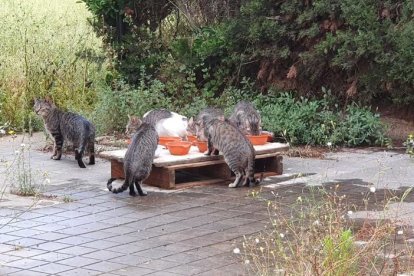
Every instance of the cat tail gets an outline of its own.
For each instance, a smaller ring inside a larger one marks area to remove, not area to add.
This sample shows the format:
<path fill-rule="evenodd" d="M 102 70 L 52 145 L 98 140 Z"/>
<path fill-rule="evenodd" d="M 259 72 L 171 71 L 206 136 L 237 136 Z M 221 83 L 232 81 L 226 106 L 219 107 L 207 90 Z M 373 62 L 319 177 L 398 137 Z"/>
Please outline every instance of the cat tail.
<path fill-rule="evenodd" d="M 107 184 L 108 189 L 114 193 L 119 193 L 125 191 L 129 187 L 131 183 L 134 183 L 134 179 L 128 175 L 126 175 L 125 178 L 125 180 L 122 186 L 115 188 L 112 187 L 112 184 L 111 186 L 111 190 Z M 109 182 L 108 183 L 109 185 Z"/>

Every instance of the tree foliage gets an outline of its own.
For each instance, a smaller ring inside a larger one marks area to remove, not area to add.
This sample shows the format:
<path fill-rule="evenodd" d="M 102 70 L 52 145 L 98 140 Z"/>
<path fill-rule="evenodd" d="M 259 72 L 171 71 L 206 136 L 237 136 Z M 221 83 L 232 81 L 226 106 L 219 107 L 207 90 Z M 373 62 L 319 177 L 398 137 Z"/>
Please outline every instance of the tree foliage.
<path fill-rule="evenodd" d="M 386 97 L 402 102 L 413 99 L 414 68 L 413 64 L 414 40 L 414 3 L 410 0 L 253 0 L 246 1 L 164 0 L 117 0 L 84 0 L 95 16 L 95 22 L 116 57 L 115 67 L 132 82 L 140 82 L 137 78 L 140 66 L 144 65 L 150 73 L 161 79 L 169 71 L 182 65 L 189 67 L 197 74 L 197 88 L 213 85 L 213 94 L 220 94 L 228 84 L 237 85 L 245 77 L 255 80 L 256 87 L 263 93 L 273 86 L 282 91 L 293 90 L 302 95 L 317 95 L 322 86 L 329 88 L 344 104 L 351 100 L 361 100 L 368 102 L 375 98 Z M 207 70 L 209 74 L 205 77 L 201 69 Z"/>

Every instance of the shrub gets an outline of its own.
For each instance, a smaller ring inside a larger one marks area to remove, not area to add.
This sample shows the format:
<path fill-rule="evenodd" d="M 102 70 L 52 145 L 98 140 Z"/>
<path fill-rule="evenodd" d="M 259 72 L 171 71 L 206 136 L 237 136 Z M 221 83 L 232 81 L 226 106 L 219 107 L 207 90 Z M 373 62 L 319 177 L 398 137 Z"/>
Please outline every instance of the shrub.
<path fill-rule="evenodd" d="M 291 93 L 283 93 L 279 96 L 270 98 L 266 100 L 260 108 L 263 124 L 265 129 L 272 131 L 280 138 L 292 144 L 325 145 L 329 144 L 334 146 L 343 145 L 349 146 L 372 145 L 382 146 L 387 142 L 384 125 L 380 122 L 378 114 L 373 114 L 368 108 L 351 105 L 343 112 L 336 106 L 328 101 L 329 95 L 320 100 L 311 100 L 304 98 L 295 99 Z"/>

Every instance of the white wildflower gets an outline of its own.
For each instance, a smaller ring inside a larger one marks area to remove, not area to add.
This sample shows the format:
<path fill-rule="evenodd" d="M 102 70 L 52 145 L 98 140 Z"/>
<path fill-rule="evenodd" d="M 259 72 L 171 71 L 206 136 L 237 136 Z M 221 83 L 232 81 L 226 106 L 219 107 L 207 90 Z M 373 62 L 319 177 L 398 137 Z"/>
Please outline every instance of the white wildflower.
<path fill-rule="evenodd" d="M 402 235 L 403 234 L 403 230 L 399 230 L 397 233 L 398 235 Z"/>
<path fill-rule="evenodd" d="M 249 259 L 245 260 L 245 262 L 243 263 L 248 264 L 251 262 L 248 260 Z"/>
<path fill-rule="evenodd" d="M 50 184 L 50 180 L 51 179 L 47 178 L 43 181 L 47 184 Z"/>
<path fill-rule="evenodd" d="M 320 224 L 319 220 L 315 220 L 313 223 L 313 225 L 319 226 Z"/>
<path fill-rule="evenodd" d="M 302 202 L 302 199 L 300 195 L 297 199 L 298 202 Z"/>
<path fill-rule="evenodd" d="M 283 239 L 285 236 L 283 233 L 280 233 L 279 236 Z"/>
<path fill-rule="evenodd" d="M 375 193 L 376 189 L 374 186 L 371 186 L 370 188 L 370 192 Z"/>
<path fill-rule="evenodd" d="M 26 146 L 23 142 L 20 146 L 23 148 Z"/>
<path fill-rule="evenodd" d="M 327 146 L 330 147 L 332 146 L 332 142 L 327 142 Z"/>
<path fill-rule="evenodd" d="M 257 237 L 255 240 L 256 243 L 259 243 L 259 239 Z"/>
<path fill-rule="evenodd" d="M 5 133 L 6 135 L 6 131 L 4 129 L 0 129 L 0 134 L 4 135 Z"/>
<path fill-rule="evenodd" d="M 351 210 L 347 212 L 348 215 L 352 215 L 353 214 L 353 210 L 352 212 Z"/>
<path fill-rule="evenodd" d="M 240 249 L 238 248 L 234 248 L 233 251 L 234 254 L 240 254 Z"/>

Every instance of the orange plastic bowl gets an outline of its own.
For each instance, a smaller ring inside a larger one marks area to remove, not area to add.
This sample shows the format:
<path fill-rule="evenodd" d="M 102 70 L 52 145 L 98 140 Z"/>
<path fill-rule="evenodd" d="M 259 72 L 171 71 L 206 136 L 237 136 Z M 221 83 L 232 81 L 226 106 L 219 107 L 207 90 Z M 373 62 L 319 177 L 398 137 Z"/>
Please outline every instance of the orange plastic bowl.
<path fill-rule="evenodd" d="M 187 135 L 187 137 L 188 141 L 193 143 L 197 141 L 197 137 L 193 135 Z"/>
<path fill-rule="evenodd" d="M 158 144 L 165 146 L 166 146 L 167 143 L 177 141 L 181 141 L 181 138 L 180 137 L 164 136 L 160 136 L 159 138 L 159 142 Z"/>
<path fill-rule="evenodd" d="M 176 141 L 172 142 L 169 142 L 165 144 L 172 155 L 187 155 L 191 147 L 192 143 L 187 141 Z"/>
<path fill-rule="evenodd" d="M 200 152 L 204 152 L 207 151 L 208 147 L 207 142 L 203 141 L 197 141 L 195 142 Z"/>
<path fill-rule="evenodd" d="M 247 137 L 253 145 L 263 145 L 267 142 L 268 138 L 268 135 L 266 134 L 262 134 L 260 135 L 255 136 L 251 135 L 247 135 Z"/>

